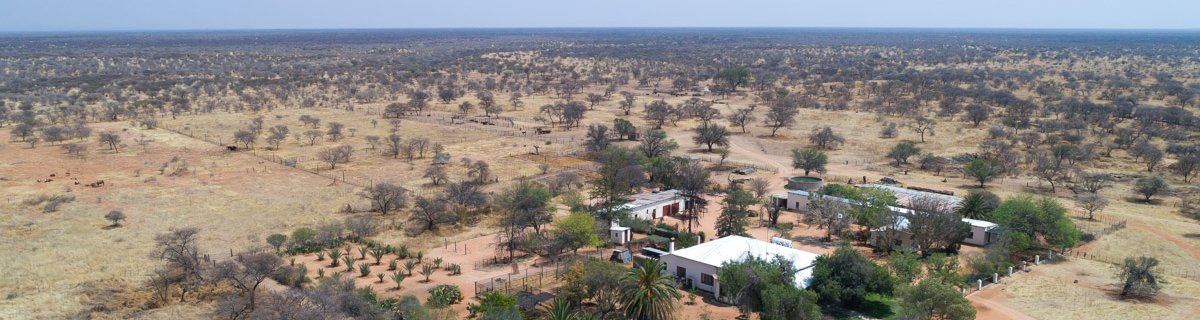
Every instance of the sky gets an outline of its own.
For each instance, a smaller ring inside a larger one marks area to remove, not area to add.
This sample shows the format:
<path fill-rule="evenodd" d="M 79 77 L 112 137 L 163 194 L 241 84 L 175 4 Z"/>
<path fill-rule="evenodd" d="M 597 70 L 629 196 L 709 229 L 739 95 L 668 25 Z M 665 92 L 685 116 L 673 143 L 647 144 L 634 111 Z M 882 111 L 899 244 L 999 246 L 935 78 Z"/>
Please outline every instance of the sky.
<path fill-rule="evenodd" d="M 687 0 L 429 0 L 425 1 L 383 0 L 0 0 L 0 31 L 218 30 L 237 29 L 483 28 L 674 27 L 844 27 L 883 28 L 1018 28 L 1041 29 L 1200 29 L 1200 1 L 1194 0 L 821 0 Z"/>

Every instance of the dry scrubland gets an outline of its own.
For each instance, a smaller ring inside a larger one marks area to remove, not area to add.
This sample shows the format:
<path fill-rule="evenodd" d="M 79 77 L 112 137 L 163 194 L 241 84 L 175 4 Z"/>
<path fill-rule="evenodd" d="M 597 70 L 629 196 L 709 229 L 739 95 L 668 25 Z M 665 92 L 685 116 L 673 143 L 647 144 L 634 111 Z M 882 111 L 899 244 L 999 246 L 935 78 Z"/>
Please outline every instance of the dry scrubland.
<path fill-rule="evenodd" d="M 0 128 L 0 154 L 0 192 L 7 197 L 0 211 L 0 275 L 0 318 L 65 318 L 98 305 L 136 310 L 149 294 L 126 294 L 128 302 L 114 300 L 112 292 L 138 292 L 160 261 L 152 255 L 155 235 L 176 227 L 199 227 L 201 249 L 221 260 L 234 251 L 263 246 L 265 236 L 359 215 L 373 217 L 378 226 L 393 227 L 407 218 L 407 211 L 380 217 L 375 213 L 343 213 L 341 208 L 366 209 L 359 185 L 384 181 L 397 183 L 420 195 L 433 195 L 441 189 L 422 177 L 433 153 L 414 160 L 388 158 L 366 141 L 365 136 L 386 137 L 394 128 L 381 114 L 387 103 L 341 100 L 319 107 L 299 107 L 294 100 L 266 100 L 276 109 L 183 113 L 177 116 L 158 115 L 161 129 L 141 129 L 125 121 L 92 123 L 94 131 L 118 131 L 125 143 L 117 153 L 97 144 L 94 137 L 80 143 L 91 146 L 84 160 L 69 156 L 56 145 L 43 144 L 35 148 L 7 137 L 10 127 Z M 1085 220 L 1065 187 L 1051 194 L 1038 179 L 1028 175 L 1002 177 L 988 184 L 988 189 L 1002 197 L 1031 193 L 1055 197 L 1071 209 L 1075 224 L 1092 231 L 1114 221 L 1127 220 L 1129 226 L 1076 249 L 1106 262 L 1141 255 L 1159 258 L 1170 282 L 1157 300 L 1145 302 L 1117 300 L 1113 264 L 1075 257 L 1033 269 L 973 297 L 1040 319 L 1103 318 L 1186 319 L 1200 313 L 1200 279 L 1175 276 L 1181 272 L 1200 275 L 1200 224 L 1177 213 L 1178 197 L 1162 196 L 1155 205 L 1133 201 L 1132 180 L 1148 173 L 1126 150 L 1116 150 L 1111 157 L 1098 156 L 1082 167 L 1122 176 L 1100 194 L 1111 202 L 1096 221 Z M 791 168 L 790 149 L 808 146 L 808 133 L 827 126 L 844 137 L 846 142 L 831 151 L 826 182 L 893 177 L 908 185 L 965 193 L 977 183 L 951 168 L 939 175 L 909 166 L 895 167 L 885 153 L 899 141 L 913 142 L 925 152 L 947 157 L 977 152 L 995 118 L 976 126 L 959 118 L 937 117 L 936 133 L 924 139 L 902 125 L 910 120 L 861 110 L 855 104 L 867 104 L 864 88 L 882 81 L 856 81 L 850 110 L 799 109 L 796 124 L 773 135 L 762 123 L 768 104 L 746 87 L 729 96 L 705 95 L 724 116 L 756 103 L 755 117 L 746 134 L 723 118 L 714 121 L 730 127 L 730 167 L 749 163 L 763 169 L 752 175 L 772 180 L 771 191 L 783 191 L 783 178 L 800 173 Z M 650 127 L 641 106 L 660 99 L 677 106 L 692 97 L 671 95 L 632 80 L 615 89 L 636 95 L 632 116 L 619 109 L 620 94 L 597 104 L 576 128 L 567 131 L 537 120 L 541 106 L 563 100 L 547 90 L 522 98 L 524 107 L 512 108 L 504 95 L 497 94 L 503 117 L 514 125 L 446 124 L 443 120 L 458 112 L 459 102 L 481 103 L 470 93 L 450 103 L 430 99 L 427 111 L 402 118 L 395 132 L 405 139 L 422 137 L 445 146 L 452 159 L 446 169 L 452 182 L 466 179 L 468 170 L 458 163 L 464 158 L 487 161 L 497 182 L 484 187 L 495 192 L 523 177 L 543 178 L 559 171 L 590 165 L 579 152 L 588 124 L 612 124 L 614 119 L 627 119 L 639 128 Z M 381 284 L 373 276 L 386 267 L 373 265 L 371 277 L 355 280 L 360 285 L 370 285 L 385 298 L 411 293 L 425 299 L 427 289 L 437 284 L 456 284 L 470 298 L 474 281 L 506 274 L 504 268 L 475 270 L 472 263 L 493 256 L 494 218 L 474 226 L 454 225 L 412 237 L 392 227 L 371 238 L 385 244 L 403 244 L 463 266 L 464 274 L 451 276 L 439 270 L 428 284 L 414 274 L 396 291 L 390 279 Z M 1141 71 L 1196 74 L 1199 63 L 1183 63 L 1169 67 L 1142 56 L 1117 58 L 1095 57 L 1070 62 L 1003 52 L 984 62 L 912 63 L 911 70 L 953 69 L 1007 71 L 1040 69 L 1109 72 L 1131 66 L 1150 66 Z M 624 65 L 585 57 L 546 57 L 535 51 L 490 52 L 469 59 L 522 64 L 524 68 L 568 66 L 580 74 Z M 253 151 L 230 152 L 209 140 L 232 146 L 232 136 L 258 116 L 267 128 L 284 124 L 292 131 L 279 148 L 269 148 L 261 136 Z M 662 129 L 681 145 L 676 154 L 697 155 L 710 164 L 719 157 L 693 145 L 691 135 L 699 120 L 667 121 Z M 289 137 L 310 130 L 298 118 L 303 115 L 320 118 L 322 132 L 331 121 L 355 130 L 336 142 L 323 137 L 314 144 Z M 211 316 L 212 305 L 174 304 L 129 315 L 149 318 L 201 318 Z M 825 254 L 835 247 L 817 240 L 825 231 L 799 224 L 791 234 L 800 248 Z M 349 144 L 355 150 L 351 160 L 332 169 L 315 157 L 323 149 Z M 828 103 L 830 90 L 848 83 L 832 81 L 805 88 L 794 84 L 787 89 Z M 52 213 L 27 202 L 40 196 L 71 195 L 76 198 Z M 714 235 L 719 199 L 713 197 L 699 229 Z M 130 216 L 119 228 L 108 228 L 103 214 L 118 209 Z M 160 165 L 178 156 L 183 174 L 159 174 Z M 314 277 L 319 263 L 312 254 L 295 257 Z M 459 81 L 484 81 L 494 74 L 463 70 Z M 879 138 L 887 121 L 901 124 L 897 138 Z M 1068 81 L 1052 72 L 1038 75 L 1034 80 L 1063 85 Z M 1039 95 L 1022 86 L 1011 91 L 1017 98 L 1036 99 Z M 267 159 L 297 159 L 299 167 L 321 175 L 275 163 Z M 574 97 L 604 93 L 603 86 L 586 86 Z M 688 319 L 705 310 L 705 303 L 684 307 Z M 731 317 L 735 308 L 713 306 L 716 317 Z M 761 240 L 777 232 L 755 227 L 749 232 Z M 470 246 L 470 254 L 443 246 L 454 241 Z M 729 171 L 714 172 L 711 182 L 726 184 Z M 409 94 L 394 89 L 387 100 L 406 101 Z M 553 127 L 550 135 L 533 136 L 531 127 Z M 1163 97 L 1150 97 L 1145 104 L 1167 104 Z M 92 188 L 81 185 L 103 179 L 104 187 Z M 684 64 L 663 62 L 658 68 L 681 68 Z M 799 216 L 788 212 L 781 222 L 795 222 Z M 1186 187 L 1178 177 L 1167 177 L 1177 188 Z M 897 49 L 884 48 L 883 56 L 898 56 Z M 926 101 L 923 110 L 934 110 L 937 101 Z M 325 92 L 302 88 L 302 94 L 319 95 Z M 1098 89 L 1085 96 L 1103 101 Z M 464 315 L 465 301 L 453 307 Z M 543 155 L 531 155 L 536 144 Z M 349 183 L 329 179 L 344 176 Z M 1005 87 L 997 79 L 990 86 Z M 667 223 L 683 223 L 668 217 Z"/>

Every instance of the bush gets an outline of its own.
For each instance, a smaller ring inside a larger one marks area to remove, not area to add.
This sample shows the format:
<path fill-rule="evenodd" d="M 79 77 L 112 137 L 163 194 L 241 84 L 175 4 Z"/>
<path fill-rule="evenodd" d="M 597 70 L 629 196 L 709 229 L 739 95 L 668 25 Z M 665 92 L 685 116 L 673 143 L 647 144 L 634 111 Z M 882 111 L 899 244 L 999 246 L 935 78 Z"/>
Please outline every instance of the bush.
<path fill-rule="evenodd" d="M 426 305 L 431 307 L 438 308 L 449 306 L 457 303 L 463 300 L 463 295 L 457 286 L 451 285 L 439 285 L 429 290 L 429 297 L 427 300 Z"/>
<path fill-rule="evenodd" d="M 641 234 L 650 234 L 654 228 L 650 221 L 641 219 L 631 218 L 624 221 L 623 222 L 625 225 L 635 232 Z"/>
<path fill-rule="evenodd" d="M 460 265 L 455 263 L 450 263 L 452 264 L 447 265 L 445 269 L 445 270 L 449 272 L 450 275 L 457 275 L 461 274 L 461 267 Z"/>
<path fill-rule="evenodd" d="M 361 277 L 365 277 L 369 275 L 370 273 L 370 264 L 366 262 L 363 262 L 358 265 L 358 269 Z"/>
<path fill-rule="evenodd" d="M 397 260 L 391 260 L 388 265 L 387 271 L 395 271 L 397 268 Z"/>

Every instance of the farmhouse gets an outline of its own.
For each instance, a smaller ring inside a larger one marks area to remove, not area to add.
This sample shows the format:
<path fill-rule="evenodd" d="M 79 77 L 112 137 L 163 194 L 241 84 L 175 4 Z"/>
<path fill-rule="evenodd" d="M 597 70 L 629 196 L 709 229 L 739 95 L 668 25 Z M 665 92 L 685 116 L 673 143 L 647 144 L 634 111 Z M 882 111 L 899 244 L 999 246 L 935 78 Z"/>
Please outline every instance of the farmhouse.
<path fill-rule="evenodd" d="M 654 191 L 647 193 L 636 194 L 630 197 L 633 200 L 620 207 L 629 211 L 631 217 L 634 217 L 647 220 L 660 218 L 666 215 L 674 215 L 686 209 L 686 202 L 677 190 Z"/>
<path fill-rule="evenodd" d="M 900 243 L 895 245 L 902 247 L 912 247 L 911 236 L 907 229 L 909 222 L 905 217 L 914 213 L 911 209 L 889 206 L 890 210 L 898 215 L 897 222 L 891 225 L 871 230 L 871 243 L 876 246 L 880 245 L 879 241 L 886 241 L 882 239 L 894 239 Z M 997 224 L 987 221 L 963 218 L 963 222 L 971 226 L 971 234 L 962 242 L 970 245 L 985 246 L 993 242 L 998 236 L 999 231 Z M 881 185 L 865 185 L 869 187 L 882 188 L 894 192 L 900 205 L 905 206 L 911 204 L 912 200 L 918 197 L 934 197 L 942 200 L 949 204 L 956 205 L 961 202 L 961 198 L 955 196 L 915 190 Z M 782 201 L 787 209 L 797 211 L 802 211 L 806 210 L 811 193 L 803 190 L 791 190 L 784 194 L 776 194 L 777 201 Z M 825 197 L 845 202 L 849 202 L 851 200 L 830 196 Z M 894 233 L 899 231 L 899 235 Z"/>
<path fill-rule="evenodd" d="M 698 290 L 720 296 L 720 282 L 716 275 L 721 266 L 730 261 L 739 261 L 749 257 L 764 259 L 773 259 L 777 256 L 792 262 L 798 272 L 795 278 L 795 286 L 805 288 L 811 280 L 813 267 L 817 254 L 759 240 L 735 235 L 721 238 L 683 249 L 671 251 L 659 259 L 667 265 L 667 270 L 673 274 L 686 286 L 694 287 Z"/>

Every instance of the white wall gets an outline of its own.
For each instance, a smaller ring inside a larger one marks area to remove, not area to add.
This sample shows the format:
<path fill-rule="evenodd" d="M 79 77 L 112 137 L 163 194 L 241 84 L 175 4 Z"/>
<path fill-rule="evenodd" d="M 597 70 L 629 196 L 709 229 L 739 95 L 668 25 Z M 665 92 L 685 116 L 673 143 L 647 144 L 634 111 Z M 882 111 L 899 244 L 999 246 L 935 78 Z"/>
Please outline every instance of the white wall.
<path fill-rule="evenodd" d="M 637 210 L 631 210 L 630 213 L 632 217 L 636 217 L 645 220 L 650 220 L 659 218 L 664 216 L 664 207 L 669 206 L 675 203 L 679 203 L 679 211 L 682 212 L 686 209 L 686 202 L 681 199 L 677 199 L 673 200 L 670 200 Z"/>
<path fill-rule="evenodd" d="M 987 237 L 985 229 L 983 227 L 971 226 L 971 236 L 965 239 L 964 243 L 970 244 L 978 246 L 983 246 L 987 245 Z"/>
<path fill-rule="evenodd" d="M 691 279 L 694 287 L 700 291 L 715 293 L 715 290 L 719 287 L 719 283 L 716 279 L 717 267 L 708 265 L 688 259 L 672 255 L 665 255 L 659 259 L 667 265 L 666 272 L 673 277 L 676 275 L 677 266 L 686 268 L 686 278 Z M 715 278 L 712 286 L 706 285 L 701 282 L 701 273 L 709 274 Z"/>
<path fill-rule="evenodd" d="M 802 211 L 806 210 L 809 201 L 808 197 L 789 192 L 787 195 L 787 209 L 797 211 Z"/>

